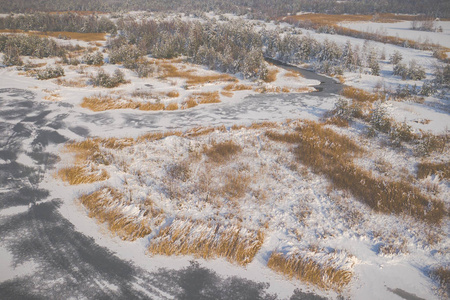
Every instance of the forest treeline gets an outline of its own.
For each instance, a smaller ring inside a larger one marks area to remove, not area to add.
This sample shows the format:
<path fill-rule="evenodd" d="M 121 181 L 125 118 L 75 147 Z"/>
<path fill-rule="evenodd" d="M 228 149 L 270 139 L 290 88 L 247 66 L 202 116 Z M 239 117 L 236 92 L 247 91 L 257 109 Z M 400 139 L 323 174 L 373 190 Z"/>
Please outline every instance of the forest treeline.
<path fill-rule="evenodd" d="M 336 14 L 358 14 L 393 13 L 423 14 L 434 17 L 450 17 L 450 2 L 446 0 L 348 0 L 344 1 L 332 0 L 232 0 L 228 1 L 216 0 L 132 0 L 128 1 L 110 0 L 95 1 L 85 0 L 42 0 L 38 1 L 20 0 L 0 0 L 0 12 L 4 13 L 15 12 L 54 11 L 90 11 L 113 12 L 140 10 L 184 12 L 206 12 L 246 14 L 252 15 L 256 18 L 271 18 L 296 13 L 300 11 Z"/>
<path fill-rule="evenodd" d="M 121 35 L 109 41 L 111 62 L 123 62 L 127 65 L 139 67 L 138 63 L 132 62 L 138 60 L 140 55 L 150 55 L 156 58 L 174 58 L 182 55 L 187 57 L 191 62 L 207 66 L 211 69 L 234 74 L 239 72 L 246 78 L 265 78 L 267 70 L 262 51 L 262 40 L 259 34 L 250 26 L 243 21 L 237 21 L 222 23 L 211 20 L 205 22 L 191 21 L 183 21 L 178 19 L 162 21 L 148 20 L 138 22 L 133 20 L 121 21 L 118 26 Z"/>
<path fill-rule="evenodd" d="M 104 16 L 100 16 L 95 14 L 82 15 L 74 13 L 51 14 L 49 13 L 34 13 L 32 14 L 14 15 L 9 15 L 5 17 L 0 17 L 0 29 L 17 29 L 26 31 L 30 30 L 41 31 L 62 31 L 88 33 L 116 33 L 116 26 L 111 20 Z"/>

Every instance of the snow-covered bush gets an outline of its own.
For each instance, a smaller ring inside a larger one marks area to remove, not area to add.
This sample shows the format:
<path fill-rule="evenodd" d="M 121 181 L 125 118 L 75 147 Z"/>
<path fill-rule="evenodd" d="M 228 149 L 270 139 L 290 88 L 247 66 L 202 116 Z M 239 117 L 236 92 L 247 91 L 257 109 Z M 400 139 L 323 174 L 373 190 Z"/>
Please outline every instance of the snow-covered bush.
<path fill-rule="evenodd" d="M 124 77 L 124 73 L 119 69 L 115 70 L 113 75 L 111 75 L 107 73 L 102 69 L 101 68 L 95 76 L 91 76 L 91 81 L 94 86 L 99 86 L 109 88 L 117 87 L 119 85 L 127 82 Z"/>
<path fill-rule="evenodd" d="M 412 131 L 412 129 L 410 125 L 409 125 L 405 122 L 401 123 L 398 123 L 393 125 L 391 130 L 389 134 L 391 140 L 394 145 L 399 146 L 400 146 L 402 142 L 409 142 L 413 140 L 415 136 Z"/>
<path fill-rule="evenodd" d="M 13 46 L 7 46 L 4 52 L 3 61 L 2 61 L 4 65 L 9 66 L 14 66 L 12 65 L 19 66 L 23 65 L 23 62 L 19 54 L 19 50 L 17 47 Z"/>
<path fill-rule="evenodd" d="M 389 133 L 391 128 L 391 120 L 388 115 L 386 108 L 378 103 L 372 111 L 370 117 L 370 124 L 372 128 L 378 131 L 386 133 Z"/>
<path fill-rule="evenodd" d="M 395 51 L 390 57 L 390 62 L 394 65 L 396 65 L 400 63 L 403 58 L 402 54 L 398 51 Z"/>
<path fill-rule="evenodd" d="M 60 76 L 64 76 L 64 69 L 60 66 L 58 65 L 53 67 L 51 66 L 47 66 L 45 69 L 37 71 L 36 75 L 38 80 L 43 80 L 60 77 Z"/>
<path fill-rule="evenodd" d="M 411 60 L 409 64 L 409 67 L 407 77 L 413 80 L 421 80 L 425 78 L 426 77 L 425 72 L 425 71 L 422 66 L 419 65 L 415 60 Z"/>
<path fill-rule="evenodd" d="M 102 53 L 97 51 L 98 52 L 92 53 L 87 52 L 83 55 L 82 60 L 82 62 L 89 65 L 96 65 L 98 66 L 103 65 L 103 55 Z"/>

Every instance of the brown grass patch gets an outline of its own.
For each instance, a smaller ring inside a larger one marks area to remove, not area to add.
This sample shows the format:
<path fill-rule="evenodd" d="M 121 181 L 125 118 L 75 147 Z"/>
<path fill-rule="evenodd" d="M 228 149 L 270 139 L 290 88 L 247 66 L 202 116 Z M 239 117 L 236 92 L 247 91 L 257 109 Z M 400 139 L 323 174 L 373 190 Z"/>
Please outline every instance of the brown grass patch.
<path fill-rule="evenodd" d="M 221 91 L 221 94 L 224 96 L 231 98 L 234 94 L 233 92 L 225 91 Z"/>
<path fill-rule="evenodd" d="M 299 72 L 290 71 L 286 72 L 283 76 L 289 78 L 299 78 L 303 77 Z"/>
<path fill-rule="evenodd" d="M 198 106 L 198 105 L 197 101 L 193 98 L 189 98 L 183 102 L 182 105 L 182 109 L 187 109 L 192 108 Z"/>
<path fill-rule="evenodd" d="M 379 95 L 372 93 L 364 91 L 364 90 L 352 87 L 344 87 L 343 91 L 342 92 L 342 96 L 355 100 L 359 102 L 374 102 L 380 99 Z"/>
<path fill-rule="evenodd" d="M 109 110 L 120 109 L 135 109 L 139 107 L 139 103 L 129 99 L 115 98 L 110 96 L 98 95 L 88 97 L 84 97 L 81 104 L 81 107 L 89 109 L 96 112 Z"/>
<path fill-rule="evenodd" d="M 450 162 L 442 163 L 431 163 L 423 162 L 418 164 L 417 169 L 417 176 L 420 180 L 430 175 L 437 175 L 441 178 L 449 180 L 450 178 Z"/>
<path fill-rule="evenodd" d="M 219 92 L 215 91 L 216 92 L 204 92 L 194 93 L 187 99 L 193 99 L 199 104 L 219 103 L 221 102 L 220 99 Z"/>
<path fill-rule="evenodd" d="M 102 95 L 96 95 L 88 97 L 84 97 L 81 104 L 81 107 L 87 108 L 95 112 L 102 111 L 120 109 L 137 109 L 145 111 L 157 111 L 167 109 L 165 104 L 156 102 L 143 102 L 135 101 L 131 99 L 122 98 L 121 96 L 117 97 L 108 96 Z M 178 104 L 172 104 L 169 110 L 173 110 L 175 107 L 178 108 Z"/>
<path fill-rule="evenodd" d="M 443 266 L 440 267 L 435 269 L 430 272 L 431 277 L 438 281 L 440 285 L 440 289 L 439 291 L 443 299 L 448 298 L 450 295 L 450 267 L 448 266 L 445 267 Z"/>
<path fill-rule="evenodd" d="M 173 111 L 174 110 L 178 110 L 179 106 L 178 107 L 178 103 L 174 102 L 173 103 L 169 103 L 165 108 L 165 110 Z"/>
<path fill-rule="evenodd" d="M 87 80 L 82 78 L 74 79 L 69 79 L 57 78 L 55 81 L 56 84 L 61 85 L 66 87 L 70 87 L 83 88 L 87 86 L 86 81 Z"/>
<path fill-rule="evenodd" d="M 43 99 L 49 101 L 57 101 L 61 100 L 61 96 L 60 94 L 56 92 L 53 92 L 48 95 L 44 96 Z"/>
<path fill-rule="evenodd" d="M 171 98 L 175 98 L 180 96 L 180 95 L 178 91 L 171 91 L 165 94 L 167 95 L 167 96 Z"/>
<path fill-rule="evenodd" d="M 105 170 L 100 170 L 95 167 L 91 167 L 91 168 L 83 166 L 74 166 L 72 167 L 63 168 L 58 171 L 58 175 L 62 180 L 67 182 L 71 185 L 85 184 L 90 183 L 106 180 L 110 177 Z"/>
<path fill-rule="evenodd" d="M 158 210 L 155 210 L 152 206 L 142 207 L 144 217 L 140 220 L 134 216 L 127 216 L 119 209 L 120 205 L 128 200 L 124 195 L 114 188 L 104 187 L 92 193 L 83 195 L 78 200 L 89 210 L 89 217 L 97 219 L 99 222 L 107 224 L 108 228 L 111 232 L 116 234 L 122 239 L 132 241 L 144 237 L 152 232 L 151 227 L 151 223 L 159 223 L 158 217 L 162 212 Z"/>
<path fill-rule="evenodd" d="M 161 230 L 159 234 L 152 240 L 148 249 L 149 253 L 154 255 L 158 254 L 171 256 L 172 255 L 192 255 L 206 259 L 220 257 L 224 257 L 229 261 L 244 266 L 251 262 L 263 243 L 264 235 L 261 231 L 251 231 L 236 225 L 229 225 L 227 226 L 210 222 L 197 221 L 176 219 L 171 225 Z"/>
<path fill-rule="evenodd" d="M 268 83 L 273 82 L 277 79 L 277 75 L 279 72 L 279 70 L 277 69 L 269 69 L 268 73 L 265 79 L 263 80 Z"/>
<path fill-rule="evenodd" d="M 222 194 L 227 196 L 232 199 L 237 199 L 241 198 L 245 195 L 248 190 L 250 182 L 250 177 L 242 172 L 236 170 L 225 173 L 225 180 L 224 185 L 222 188 Z"/>
<path fill-rule="evenodd" d="M 328 290 L 331 289 L 338 291 L 342 291 L 342 289 L 350 283 L 352 276 L 352 272 L 345 270 L 340 270 L 330 265 L 322 265 L 308 258 L 303 257 L 299 254 L 295 254 L 288 256 L 278 252 L 273 252 L 270 257 L 267 264 L 269 268 L 275 271 L 286 275 L 290 278 L 296 278 L 302 281 L 316 285 L 320 288 Z"/>
<path fill-rule="evenodd" d="M 29 35 L 33 35 L 41 37 L 56 37 L 54 38 L 64 37 L 88 42 L 95 41 L 102 41 L 106 40 L 106 33 L 81 33 L 75 32 L 57 31 L 53 32 L 47 31 L 49 32 L 31 31 L 25 31 L 17 29 L 12 30 L 6 29 L 1 29 L 0 33 L 20 33 Z"/>
<path fill-rule="evenodd" d="M 218 143 L 213 142 L 211 146 L 204 149 L 203 152 L 210 160 L 216 163 L 223 163 L 242 151 L 242 147 L 241 146 L 236 144 L 231 140 L 227 141 Z"/>
<path fill-rule="evenodd" d="M 376 211 L 384 213 L 404 214 L 429 223 L 436 224 L 441 221 L 446 212 L 443 203 L 422 194 L 420 190 L 405 180 L 395 181 L 388 178 L 374 177 L 371 173 L 356 166 L 351 160 L 364 152 L 353 140 L 338 134 L 332 130 L 314 122 L 306 122 L 297 129 L 300 141 L 294 149 L 294 153 L 300 162 L 311 168 L 314 172 L 328 177 L 336 188 L 349 191 L 358 199 Z M 292 139 L 288 135 L 287 140 Z M 271 137 L 270 131 L 267 136 Z M 275 140 L 280 139 L 278 136 Z"/>
<path fill-rule="evenodd" d="M 239 84 L 235 83 L 234 84 L 230 84 L 226 85 L 223 89 L 225 91 L 236 91 L 247 90 L 251 90 L 253 89 L 252 86 L 243 84 Z"/>
<path fill-rule="evenodd" d="M 186 84 L 191 85 L 198 85 L 207 83 L 220 82 L 235 82 L 237 79 L 227 74 L 202 75 L 198 75 L 192 74 L 193 70 L 179 70 L 176 66 L 171 63 L 164 61 L 159 61 L 158 63 L 161 67 L 163 71 L 162 72 L 161 78 L 181 78 L 186 79 Z"/>
<path fill-rule="evenodd" d="M 276 122 L 265 121 L 263 122 L 253 123 L 247 128 L 252 129 L 269 128 L 275 128 L 279 126 L 280 125 Z"/>
<path fill-rule="evenodd" d="M 160 132 L 148 133 L 141 136 L 137 138 L 137 142 L 148 141 L 154 141 L 162 139 L 169 136 L 181 136 L 184 134 L 180 131 L 166 131 L 164 132 Z"/>
<path fill-rule="evenodd" d="M 196 137 L 200 136 L 207 135 L 217 130 L 216 129 L 215 127 L 197 127 L 191 129 L 186 132 L 186 136 L 192 137 Z"/>
<path fill-rule="evenodd" d="M 370 21 L 382 23 L 393 23 L 403 21 L 411 21 L 417 18 L 416 16 L 400 15 L 389 13 L 373 15 L 353 15 L 349 14 L 341 15 L 334 15 L 318 13 L 316 14 L 306 14 L 291 16 L 283 18 L 283 20 L 292 22 L 305 21 L 311 22 L 315 25 L 320 26 L 332 26 L 336 25 L 341 22 L 365 22 Z"/>
<path fill-rule="evenodd" d="M 148 111 L 154 111 L 163 110 L 165 109 L 165 105 L 162 103 L 154 103 L 149 102 L 145 103 L 141 103 L 138 105 L 139 109 L 139 110 Z"/>

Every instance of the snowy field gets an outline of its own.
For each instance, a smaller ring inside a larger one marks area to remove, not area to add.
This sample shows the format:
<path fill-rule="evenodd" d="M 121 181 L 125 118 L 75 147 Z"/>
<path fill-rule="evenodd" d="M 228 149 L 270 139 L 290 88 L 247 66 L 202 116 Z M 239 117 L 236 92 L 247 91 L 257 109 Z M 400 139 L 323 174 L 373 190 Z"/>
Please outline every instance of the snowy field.
<path fill-rule="evenodd" d="M 294 135 L 310 121 L 320 123 L 342 95 L 314 92 L 320 81 L 302 77 L 280 67 L 269 66 L 276 78 L 271 82 L 255 82 L 236 76 L 221 77 L 220 73 L 180 61 L 164 62 L 159 68 L 174 67 L 185 75 L 138 78 L 133 72 L 117 65 L 105 64 L 102 68 L 111 75 L 118 68 L 123 70 L 128 83 L 110 89 L 95 87 L 88 83 L 90 74 L 95 74 L 99 67 L 87 66 L 80 68 L 64 65 L 66 85 L 56 80 L 39 80 L 11 67 L 0 69 L 0 155 L 1 179 L 0 236 L 4 242 L 0 247 L 0 292 L 30 297 L 42 291 L 50 298 L 62 295 L 75 298 L 123 295 L 136 298 L 175 299 L 178 291 L 175 285 L 193 259 L 224 278 L 237 277 L 255 282 L 268 283 L 267 292 L 287 300 L 297 289 L 334 300 L 340 295 L 349 299 L 438 299 L 438 284 L 427 275 L 435 267 L 448 265 L 450 259 L 449 218 L 446 214 L 439 225 L 431 225 L 408 214 L 386 214 L 370 208 L 348 192 L 334 187 L 328 178 L 295 159 L 295 145 L 269 138 L 268 132 Z M 360 169 L 384 181 L 407 181 L 430 199 L 442 202 L 449 211 L 450 187 L 448 180 L 437 175 L 416 178 L 416 166 L 422 162 L 449 162 L 449 147 L 424 159 L 416 155 L 414 146 L 390 147 L 387 135 L 369 139 L 366 134 L 367 123 L 356 121 L 348 127 L 320 125 L 358 144 L 364 154 L 352 156 L 351 161 Z M 393 120 L 411 126 L 413 133 L 449 134 L 450 120 L 448 98 L 435 96 L 425 98 L 421 103 L 410 101 L 387 101 L 381 104 Z M 182 255 L 175 250 L 167 257 L 158 246 L 171 239 L 179 245 L 186 241 L 173 238 L 179 229 L 190 243 L 196 243 L 205 235 L 219 240 L 237 228 L 238 238 L 254 252 L 241 260 L 221 254 L 205 259 L 198 250 Z M 333 286 L 324 274 L 319 280 L 322 284 L 290 278 L 267 267 L 273 253 L 302 257 L 322 268 L 351 273 L 351 282 L 340 287 Z M 443 33 L 428 33 L 409 30 L 410 21 L 386 24 L 370 23 L 340 24 L 349 28 L 377 32 L 422 41 L 429 40 L 450 48 L 450 22 L 439 22 Z M 344 72 L 345 84 L 371 92 L 378 84 L 394 89 L 399 85 L 421 85 L 421 81 L 403 80 L 392 74 L 392 64 L 381 60 L 381 77 L 361 72 Z M 97 192 L 109 203 L 100 208 L 100 214 L 114 213 L 129 222 L 143 224 L 144 234 L 132 240 L 80 202 L 83 196 Z M 123 146 L 111 147 L 99 141 L 96 159 L 78 160 L 65 145 L 70 141 L 80 142 L 92 137 L 126 139 Z M 431 78 L 436 61 L 430 52 L 409 49 L 369 41 L 369 46 L 385 52 L 387 57 L 400 50 L 405 61 L 416 60 Z M 75 185 L 63 181 L 57 171 L 78 165 L 92 176 L 109 175 L 102 180 Z M 322 42 L 327 39 L 342 45 L 349 41 L 363 48 L 364 40 L 301 30 Z M 233 153 L 219 158 L 209 150 L 228 142 L 235 146 Z M 85 103 L 87 98 L 103 98 L 113 100 L 97 111 Z M 143 110 L 144 104 L 163 105 L 166 110 Z M 160 139 L 145 138 L 145 134 L 172 132 Z M 51 58 L 32 62 L 56 63 Z M 187 104 L 191 96 L 196 102 L 192 107 Z M 86 293 L 76 289 L 81 285 L 86 285 Z M 214 96 L 213 101 L 204 100 L 205 95 Z M 189 84 L 193 77 L 201 82 Z M 220 78 L 202 81 L 204 77 Z M 178 107 L 169 111 L 169 104 Z"/>
<path fill-rule="evenodd" d="M 392 36 L 415 41 L 422 43 L 432 43 L 440 45 L 444 47 L 450 48 L 450 21 L 438 21 L 434 22 L 436 28 L 442 28 L 442 32 L 430 32 L 411 29 L 411 21 L 400 21 L 402 22 L 389 23 L 367 22 L 343 22 L 338 25 L 363 32 L 374 33 L 378 33 L 382 35 Z"/>

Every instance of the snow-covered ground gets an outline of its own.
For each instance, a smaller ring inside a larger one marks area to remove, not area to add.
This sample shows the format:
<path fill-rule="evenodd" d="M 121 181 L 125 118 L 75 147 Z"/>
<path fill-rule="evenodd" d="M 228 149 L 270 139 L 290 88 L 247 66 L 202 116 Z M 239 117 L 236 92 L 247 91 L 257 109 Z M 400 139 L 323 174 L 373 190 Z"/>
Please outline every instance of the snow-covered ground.
<path fill-rule="evenodd" d="M 382 35 L 392 36 L 424 43 L 428 42 L 440 45 L 445 47 L 450 48 L 450 21 L 434 21 L 434 28 L 442 28 L 442 32 L 430 32 L 411 29 L 411 21 L 402 21 L 400 22 L 389 23 L 367 22 L 343 22 L 338 25 L 363 32 L 374 33 L 378 33 Z"/>
<path fill-rule="evenodd" d="M 448 218 L 442 226 L 441 241 L 433 245 L 426 244 L 426 225 L 409 219 L 375 213 L 350 196 L 331 189 L 325 178 L 309 172 L 297 173 L 284 165 L 290 160 L 289 146 L 276 144 L 264 138 L 262 129 L 245 129 L 217 131 L 208 136 L 193 138 L 171 137 L 155 142 L 139 144 L 113 154 L 129 163 L 130 171 L 120 170 L 115 163 L 107 167 L 111 177 L 107 183 L 124 190 L 123 178 L 127 176 L 128 184 L 136 195 L 152 195 L 157 205 L 163 207 L 169 218 L 180 217 L 210 218 L 216 214 L 215 208 L 201 206 L 195 196 L 178 207 L 158 189 L 158 180 L 165 174 L 164 166 L 178 161 L 203 144 L 231 140 L 242 146 L 244 153 L 240 159 L 249 174 L 259 174 L 263 164 L 270 177 L 254 176 L 261 192 L 265 191 L 271 197 L 262 204 L 247 194 L 235 213 L 248 228 L 255 229 L 263 223 L 269 223 L 264 244 L 252 263 L 244 268 L 220 258 L 200 262 L 223 276 L 239 276 L 256 281 L 270 283 L 268 291 L 282 298 L 288 298 L 296 288 L 310 290 L 319 295 L 335 298 L 337 293 L 323 291 L 294 279 L 289 279 L 270 270 L 266 265 L 269 254 L 277 249 L 306 251 L 310 245 L 318 246 L 317 261 L 329 259 L 332 250 L 344 251 L 336 257 L 337 265 L 353 272 L 353 280 L 343 294 L 352 299 L 402 299 L 406 295 L 413 299 L 438 299 L 435 292 L 436 284 L 425 274 L 429 269 L 449 262 L 449 243 Z M 187 130 L 195 127 L 245 125 L 265 121 L 279 122 L 280 130 L 292 130 L 286 124 L 287 119 L 301 119 L 319 121 L 324 113 L 332 109 L 339 95 L 322 97 L 312 94 L 261 94 L 253 90 L 233 91 L 231 97 L 220 94 L 221 103 L 205 104 L 185 110 L 167 111 L 143 111 L 128 109 L 93 112 L 80 106 L 84 97 L 101 93 L 129 97 L 134 91 L 150 91 L 156 94 L 176 90 L 179 94 L 178 98 L 161 100 L 180 103 L 193 92 L 220 92 L 227 83 L 210 83 L 188 89 L 183 88 L 186 79 L 175 78 L 170 80 L 139 79 L 131 71 L 125 70 L 126 78 L 132 82 L 110 90 L 88 85 L 84 87 L 67 87 L 56 84 L 54 80 L 39 81 L 34 78 L 24 76 L 12 68 L 2 68 L 0 72 L 0 89 L 26 89 L 36 94 L 34 101 L 45 108 L 47 118 L 60 125 L 43 124 L 42 130 L 53 129 L 66 138 L 79 141 L 89 136 L 108 137 L 137 137 L 148 132 L 172 130 Z M 86 210 L 75 201 L 80 195 L 98 189 L 104 182 L 87 185 L 70 186 L 58 179 L 54 169 L 46 171 L 38 187 L 50 191 L 49 199 L 61 199 L 62 203 L 58 210 L 79 232 L 94 239 L 95 243 L 112 251 L 121 259 L 131 262 L 150 272 L 161 268 L 180 269 L 189 265 L 192 256 L 171 257 L 150 256 L 145 252 L 151 241 L 148 236 L 129 243 L 111 235 L 105 226 L 88 217 Z M 408 102 L 389 102 L 385 104 L 388 112 L 398 122 L 405 121 L 417 131 L 422 130 L 440 134 L 450 129 L 450 117 L 444 100 L 430 97 L 423 104 Z M 374 161 L 383 161 L 395 178 L 403 176 L 402 171 L 413 175 L 418 159 L 362 137 L 362 129 L 358 124 L 348 129 L 334 129 L 362 144 L 370 154 L 360 164 L 368 169 L 372 169 Z M 347 84 L 371 91 L 379 81 L 394 89 L 399 84 L 414 84 L 413 80 L 404 82 L 392 75 L 392 65 L 381 63 L 381 77 L 356 73 L 343 74 Z M 33 274 L 38 268 L 33 261 L 17 266 L 13 265 L 15 254 L 0 245 L 0 269 L 8 271 L 1 274 L 0 281 Z M 369 46 L 385 51 L 387 57 L 395 51 L 401 51 L 406 61 L 414 59 L 424 67 L 430 77 L 435 60 L 430 53 L 370 41 Z M 276 82 L 265 85 L 272 87 L 302 88 L 316 85 L 317 81 L 283 76 L 287 73 L 280 68 Z M 431 175 L 420 183 L 438 187 L 438 197 L 448 204 L 450 194 L 448 182 Z M 71 155 L 63 151 L 63 146 L 49 143 L 45 150 L 61 157 L 57 168 L 72 165 Z M 327 39 L 343 44 L 347 41 L 363 46 L 362 40 L 334 35 L 318 34 L 304 30 L 302 34 L 310 34 L 319 40 Z M 407 251 L 394 255 L 384 255 L 378 251 L 384 243 L 403 242 Z M 36 166 L 35 161 L 28 156 L 35 135 L 23 140 L 30 149 L 21 150 L 16 161 L 26 166 Z M 0 209 L 0 221 L 28 210 L 28 205 Z M 388 30 L 397 30 L 399 36 L 407 38 L 413 33 L 402 23 L 390 23 Z M 347 225 L 344 219 L 348 210 L 362 214 L 358 224 Z M 66 79 L 88 79 L 75 68 L 66 67 Z M 136 174 L 147 173 L 151 185 L 139 186 Z M 448 39 L 450 22 L 442 22 L 444 31 L 440 36 L 442 46 Z M 304 223 L 299 222 L 297 214 L 302 209 L 309 212 Z M 211 71 L 188 65 L 201 75 L 210 75 Z M 105 70 L 111 73 L 118 66 L 106 65 Z M 258 87 L 257 83 L 241 80 L 240 83 Z M 43 98 L 51 94 L 55 95 L 52 102 Z M 420 31 L 431 40 L 435 35 Z M 94 66 L 83 71 L 95 73 Z M 7 165 L 8 159 L 1 159 L 0 164 Z M 438 159 L 449 160 L 448 153 Z M 295 235 L 300 227 L 301 238 Z M 11 102 L 3 95 L 4 103 Z"/>

